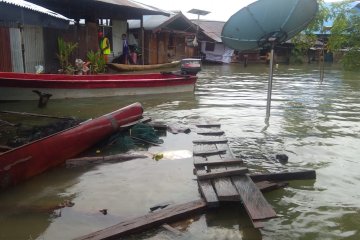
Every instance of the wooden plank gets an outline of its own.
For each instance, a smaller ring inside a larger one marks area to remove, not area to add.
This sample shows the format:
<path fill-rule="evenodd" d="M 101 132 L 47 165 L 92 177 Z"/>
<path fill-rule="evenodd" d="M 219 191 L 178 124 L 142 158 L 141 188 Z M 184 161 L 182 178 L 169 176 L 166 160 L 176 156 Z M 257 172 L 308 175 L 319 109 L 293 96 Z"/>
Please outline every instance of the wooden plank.
<path fill-rule="evenodd" d="M 216 192 L 220 201 L 240 201 L 240 197 L 235 187 L 232 182 L 230 177 L 223 177 L 225 178 L 221 178 L 213 179 L 212 181 Z M 220 155 L 207 156 L 207 160 L 210 161 L 219 161 L 225 159 L 229 159 L 233 158 L 229 146 L 226 144 L 220 144 L 222 148 L 228 150 Z M 230 166 L 224 166 L 209 166 L 208 167 L 211 171 L 216 170 L 224 170 L 233 168 Z M 219 144 L 214 144 L 216 149 L 220 149 L 218 145 Z M 233 165 L 236 166 L 238 165 Z"/>
<path fill-rule="evenodd" d="M 197 178 L 200 180 L 217 178 L 234 176 L 243 175 L 248 172 L 248 168 L 244 167 L 237 167 L 239 168 L 230 169 L 226 169 L 212 170 L 211 172 L 201 171 L 197 171 Z"/>
<path fill-rule="evenodd" d="M 222 143 L 226 143 L 229 141 L 226 139 L 215 139 L 213 140 L 194 140 L 193 143 L 196 144 L 213 144 Z"/>
<path fill-rule="evenodd" d="M 175 228 L 165 223 L 165 224 L 162 225 L 163 228 L 171 232 L 177 236 L 181 236 L 182 234 L 182 232 Z"/>
<path fill-rule="evenodd" d="M 277 173 L 257 174 L 253 174 L 249 175 L 253 181 L 284 181 L 295 180 L 299 180 L 316 179 L 316 174 L 315 170 L 304 170 L 306 171 L 286 172 Z"/>
<path fill-rule="evenodd" d="M 232 177 L 233 182 L 235 186 L 238 191 L 244 205 L 248 213 L 252 220 L 260 220 L 272 218 L 276 217 L 276 213 L 272 207 L 267 201 L 262 194 L 250 177 L 246 175 L 240 176 Z"/>
<path fill-rule="evenodd" d="M 199 188 L 202 195 L 205 200 L 208 207 L 211 208 L 217 207 L 220 205 L 219 200 L 215 191 L 210 180 L 202 180 L 198 181 Z"/>
<path fill-rule="evenodd" d="M 243 161 L 240 159 L 231 159 L 217 160 L 213 161 L 203 160 L 197 160 L 196 162 L 194 158 L 194 165 L 195 167 L 212 166 L 224 166 L 235 165 L 239 165 L 243 164 Z"/>
<path fill-rule="evenodd" d="M 264 193 L 264 192 L 268 192 L 274 190 L 288 186 L 288 183 L 284 182 L 278 183 L 266 181 L 260 181 L 262 182 L 257 182 L 255 183 L 259 190 Z"/>
<path fill-rule="evenodd" d="M 199 128 L 220 128 L 221 126 L 221 124 L 197 124 L 196 126 Z"/>
<path fill-rule="evenodd" d="M 76 238 L 78 240 L 89 240 L 112 239 L 117 239 L 128 235 L 134 233 L 140 232 L 151 228 L 160 226 L 165 223 L 170 223 L 187 217 L 196 214 L 204 212 L 206 209 L 206 202 L 202 200 L 197 200 L 188 203 L 171 206 L 161 210 L 151 213 L 144 215 L 146 216 L 139 217 L 129 220 L 124 221 L 112 226 L 89 234 Z"/>
<path fill-rule="evenodd" d="M 224 134 L 224 131 L 209 131 L 207 132 L 197 132 L 198 135 L 211 136 L 220 136 Z"/>
<path fill-rule="evenodd" d="M 264 223 L 261 221 L 255 221 L 251 219 L 250 219 L 252 222 L 254 228 L 258 229 L 259 228 L 263 228 L 264 227 Z"/>
<path fill-rule="evenodd" d="M 239 201 L 241 200 L 239 194 L 236 189 L 232 182 L 230 177 L 225 177 L 227 178 L 215 179 L 213 180 L 213 184 L 218 195 L 219 200 L 224 201 Z M 234 158 L 228 145 L 229 144 L 215 144 L 216 148 L 219 149 L 224 149 L 228 150 L 224 153 L 220 154 L 217 158 L 221 160 L 229 159 L 233 159 Z M 238 167 L 242 165 L 224 165 L 220 167 L 218 166 L 211 166 L 209 167 L 211 170 L 232 169 Z M 212 156 L 207 158 L 210 161 L 215 161 L 216 157 Z"/>
<path fill-rule="evenodd" d="M 208 207 L 215 207 L 219 206 L 219 200 L 216 193 L 210 180 L 200 180 L 202 181 L 198 181 L 199 189 L 200 192 L 202 196 L 205 200 L 207 204 Z M 195 156 L 193 158 L 195 163 L 195 161 L 202 161 L 206 160 L 206 158 Z M 197 171 L 203 169 L 203 167 L 197 167 L 199 168 L 195 168 L 195 176 Z"/>
<path fill-rule="evenodd" d="M 193 154 L 195 156 L 204 156 L 217 155 L 222 153 L 226 153 L 226 150 L 209 150 L 207 151 L 194 151 Z"/>

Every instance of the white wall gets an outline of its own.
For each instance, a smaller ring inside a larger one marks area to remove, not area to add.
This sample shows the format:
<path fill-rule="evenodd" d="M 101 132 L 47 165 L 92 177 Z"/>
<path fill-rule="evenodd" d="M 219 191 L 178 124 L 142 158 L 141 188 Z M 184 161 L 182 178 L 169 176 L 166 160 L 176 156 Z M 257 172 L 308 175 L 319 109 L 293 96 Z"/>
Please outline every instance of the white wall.
<path fill-rule="evenodd" d="M 220 62 L 226 63 L 230 63 L 231 61 L 232 56 L 234 52 L 234 50 L 227 47 L 222 43 L 215 43 L 215 46 L 214 51 L 207 51 L 205 50 L 206 44 L 206 42 L 201 42 L 201 51 L 206 54 L 206 60 Z"/>
<path fill-rule="evenodd" d="M 112 39 L 113 45 L 112 50 L 114 54 L 115 58 L 116 57 L 122 54 L 122 49 L 123 43 L 122 38 L 122 34 L 127 34 L 127 21 L 113 20 L 112 33 Z"/>

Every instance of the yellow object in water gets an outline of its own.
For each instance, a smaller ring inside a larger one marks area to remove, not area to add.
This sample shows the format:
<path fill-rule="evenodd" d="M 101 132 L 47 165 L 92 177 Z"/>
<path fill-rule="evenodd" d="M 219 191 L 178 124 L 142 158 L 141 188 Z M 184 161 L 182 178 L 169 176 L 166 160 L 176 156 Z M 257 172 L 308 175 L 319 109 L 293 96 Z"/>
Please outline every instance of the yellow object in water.
<path fill-rule="evenodd" d="M 156 153 L 158 154 L 154 154 L 152 158 L 157 161 L 163 158 L 163 154 L 161 153 Z"/>

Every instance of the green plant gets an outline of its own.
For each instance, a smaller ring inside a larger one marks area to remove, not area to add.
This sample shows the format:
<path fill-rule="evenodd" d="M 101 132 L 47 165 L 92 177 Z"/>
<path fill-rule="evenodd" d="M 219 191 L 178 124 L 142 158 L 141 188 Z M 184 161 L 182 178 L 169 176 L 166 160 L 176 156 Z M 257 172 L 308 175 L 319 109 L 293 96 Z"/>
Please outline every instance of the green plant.
<path fill-rule="evenodd" d="M 89 63 L 90 61 L 90 66 L 89 66 L 91 75 L 92 74 L 101 73 L 104 73 L 106 70 L 106 62 L 100 51 L 95 52 L 91 50 L 87 53 L 87 56 Z"/>
<path fill-rule="evenodd" d="M 69 74 L 73 74 L 75 70 L 74 66 L 70 63 L 70 58 L 74 50 L 78 47 L 78 43 L 65 42 L 64 39 L 60 38 L 58 38 L 58 52 L 57 57 L 58 57 L 61 69 L 61 71 Z"/>

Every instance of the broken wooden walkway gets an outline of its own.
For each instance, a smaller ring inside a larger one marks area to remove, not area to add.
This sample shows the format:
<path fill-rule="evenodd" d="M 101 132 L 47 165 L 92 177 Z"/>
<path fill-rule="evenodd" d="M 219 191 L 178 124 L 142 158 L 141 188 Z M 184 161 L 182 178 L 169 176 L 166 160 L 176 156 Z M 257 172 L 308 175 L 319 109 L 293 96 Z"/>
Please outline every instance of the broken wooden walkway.
<path fill-rule="evenodd" d="M 261 221 L 267 219 L 276 217 L 276 213 L 270 204 L 266 200 L 257 186 L 247 174 L 248 170 L 241 159 L 235 158 L 230 149 L 224 136 L 224 132 L 220 131 L 220 124 L 204 124 L 200 125 L 196 125 L 199 138 L 193 141 L 193 153 L 194 163 L 200 191 L 207 204 L 208 207 L 218 207 L 221 201 L 241 201 L 254 225 L 257 228 L 262 227 Z"/>

